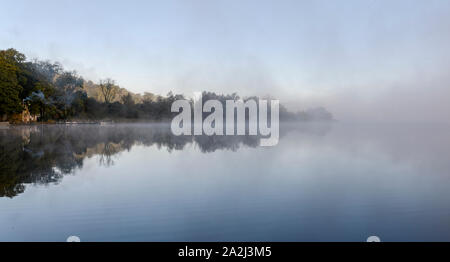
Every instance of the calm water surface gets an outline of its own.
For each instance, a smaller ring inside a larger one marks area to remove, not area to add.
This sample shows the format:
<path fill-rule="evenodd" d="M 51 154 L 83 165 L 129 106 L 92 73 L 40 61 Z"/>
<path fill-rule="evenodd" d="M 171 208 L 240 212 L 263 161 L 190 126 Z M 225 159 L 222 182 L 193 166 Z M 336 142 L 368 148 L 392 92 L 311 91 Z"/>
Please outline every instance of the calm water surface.
<path fill-rule="evenodd" d="M 8 130 L 0 130 L 0 241 L 65 241 L 68 236 L 77 235 L 84 241 L 364 241 L 369 235 L 377 235 L 384 241 L 450 241 L 450 125 L 379 124 L 286 124 L 282 126 L 280 142 L 276 147 L 264 148 L 258 146 L 259 140 L 255 137 L 173 137 L 167 124 L 158 124 L 12 127 Z"/>

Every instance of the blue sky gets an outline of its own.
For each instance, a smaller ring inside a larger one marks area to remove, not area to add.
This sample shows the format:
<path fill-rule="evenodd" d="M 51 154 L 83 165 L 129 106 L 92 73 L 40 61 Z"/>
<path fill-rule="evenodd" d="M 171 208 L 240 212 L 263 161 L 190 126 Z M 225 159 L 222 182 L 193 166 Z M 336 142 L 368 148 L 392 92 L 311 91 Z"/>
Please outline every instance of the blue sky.
<path fill-rule="evenodd" d="M 436 111 L 450 111 L 445 102 L 450 98 L 448 72 L 450 57 L 450 1 L 363 1 L 359 0 L 327 1 L 195 1 L 191 0 L 177 1 L 23 1 L 3 1 L 0 19 L 0 49 L 14 47 L 29 57 L 59 61 L 69 69 L 74 69 L 86 78 L 95 81 L 109 76 L 122 86 L 136 93 L 147 91 L 164 95 L 171 90 L 188 94 L 198 90 L 275 96 L 293 109 L 323 105 L 343 119 L 358 120 L 366 118 L 395 120 L 408 114 L 407 119 L 438 120 L 447 115 L 436 116 Z"/>

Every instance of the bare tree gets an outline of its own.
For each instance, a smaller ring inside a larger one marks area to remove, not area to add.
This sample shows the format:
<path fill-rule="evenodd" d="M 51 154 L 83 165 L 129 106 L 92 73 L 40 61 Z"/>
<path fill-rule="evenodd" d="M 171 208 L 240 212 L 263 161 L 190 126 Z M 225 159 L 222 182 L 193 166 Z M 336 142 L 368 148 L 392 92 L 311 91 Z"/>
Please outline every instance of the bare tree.
<path fill-rule="evenodd" d="M 108 104 L 112 102 L 116 95 L 118 90 L 118 88 L 115 84 L 115 81 L 109 78 L 105 79 L 107 80 L 100 80 L 100 84 L 99 85 L 106 104 Z"/>

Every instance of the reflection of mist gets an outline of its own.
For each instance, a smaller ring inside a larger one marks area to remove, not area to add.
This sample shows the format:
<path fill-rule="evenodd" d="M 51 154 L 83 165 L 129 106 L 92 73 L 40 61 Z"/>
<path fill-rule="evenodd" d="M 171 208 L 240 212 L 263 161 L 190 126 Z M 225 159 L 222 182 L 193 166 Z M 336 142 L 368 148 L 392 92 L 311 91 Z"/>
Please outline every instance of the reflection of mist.
<path fill-rule="evenodd" d="M 120 152 L 129 151 L 134 145 L 155 146 L 160 150 L 164 149 L 170 152 L 174 150 L 183 150 L 187 144 L 195 143 L 201 153 L 211 153 L 217 150 L 225 150 L 236 151 L 243 147 L 257 147 L 261 141 L 259 136 L 175 136 L 171 133 L 169 124 L 159 124 L 142 124 L 99 126 L 94 125 L 66 126 L 60 125 L 46 126 L 16 127 L 9 130 L 1 130 L 0 135 L 0 166 L 1 170 L 0 183 L 0 196 L 13 197 L 25 191 L 24 184 L 32 183 L 39 184 L 58 183 L 64 175 L 73 173 L 75 169 L 82 168 L 84 159 L 98 156 L 98 164 L 106 167 L 114 165 L 114 161 Z M 296 124 L 283 124 L 280 131 L 282 137 L 290 130 L 323 134 L 327 129 L 306 127 Z"/>
<path fill-rule="evenodd" d="M 96 157 L 99 166 L 112 166 L 122 152 L 131 150 L 134 146 L 139 145 L 147 147 L 154 146 L 156 150 L 175 151 L 184 150 L 187 145 L 194 144 L 198 152 L 208 154 L 220 150 L 236 152 L 243 148 L 257 148 L 261 138 L 257 136 L 172 136 L 169 124 L 159 124 L 130 124 L 103 126 L 92 125 L 76 126 L 48 125 L 25 127 L 14 127 L 8 130 L 0 130 L 0 197 L 13 197 L 25 191 L 25 184 L 40 184 L 59 183 L 65 175 L 73 174 L 76 169 L 81 169 L 86 158 Z M 363 125 L 349 125 L 337 123 L 311 123 L 307 124 L 283 122 L 280 126 L 280 142 L 275 151 L 289 152 L 285 146 L 297 150 L 314 149 L 320 152 L 336 151 L 339 156 L 348 156 L 357 160 L 370 153 L 388 159 L 394 163 L 402 163 L 428 175 L 449 173 L 450 168 L 448 158 L 448 150 L 450 143 L 448 133 L 449 125 L 380 125 L 371 124 Z"/>

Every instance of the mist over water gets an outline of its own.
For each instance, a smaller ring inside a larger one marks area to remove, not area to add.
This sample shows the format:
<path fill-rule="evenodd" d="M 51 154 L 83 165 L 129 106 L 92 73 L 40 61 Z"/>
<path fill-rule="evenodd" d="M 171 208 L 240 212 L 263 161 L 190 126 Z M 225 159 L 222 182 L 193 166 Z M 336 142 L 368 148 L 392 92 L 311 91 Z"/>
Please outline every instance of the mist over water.
<path fill-rule="evenodd" d="M 0 62 L 1 119 L 12 123 L 0 123 L 0 241 L 64 241 L 71 235 L 86 241 L 365 241 L 368 236 L 378 236 L 383 241 L 450 241 L 450 0 L 344 1 L 320 0 L 249 0 L 85 1 L 38 1 L 16 0 L 3 2 L 0 18 Z M 175 116 L 170 110 L 175 100 L 192 99 L 195 91 L 203 91 L 204 99 L 251 98 L 280 100 L 280 137 L 277 146 L 261 147 L 261 136 L 174 136 L 169 123 L 138 123 L 116 124 L 112 122 L 169 121 Z M 22 125 L 25 107 L 40 123 Z"/>
<path fill-rule="evenodd" d="M 68 236 L 77 235 L 84 241 L 344 241 L 364 241 L 370 235 L 377 235 L 384 241 L 429 241 L 450 240 L 449 219 L 450 153 L 449 125 L 308 123 L 284 123 L 280 128 L 280 143 L 274 147 L 258 147 L 258 137 L 239 136 L 231 137 L 208 137 L 172 136 L 168 124 L 130 124 L 103 126 L 47 126 L 17 127 L 0 131 L 1 166 L 0 185 L 0 241 L 64 241 Z"/>

